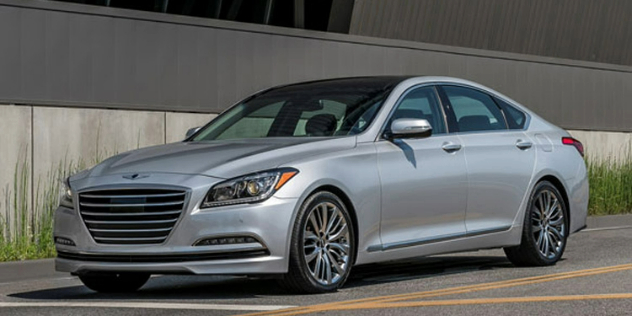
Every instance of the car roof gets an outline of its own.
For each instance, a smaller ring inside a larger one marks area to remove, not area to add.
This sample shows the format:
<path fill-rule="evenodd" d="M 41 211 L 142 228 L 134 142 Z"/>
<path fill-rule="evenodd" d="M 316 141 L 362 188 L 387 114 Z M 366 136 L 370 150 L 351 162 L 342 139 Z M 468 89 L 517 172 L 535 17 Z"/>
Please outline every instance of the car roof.
<path fill-rule="evenodd" d="M 415 77 L 411 76 L 360 76 L 358 77 L 347 77 L 324 79 L 300 82 L 283 85 L 272 88 L 273 89 L 282 89 L 286 91 L 311 89 L 318 90 L 322 89 L 326 90 L 331 88 L 344 87 L 363 87 L 375 89 L 386 89 L 394 87 L 398 84 L 408 79 Z"/>
<path fill-rule="evenodd" d="M 412 75 L 380 75 L 376 76 L 366 76 L 348 77 L 332 78 L 298 82 L 274 87 L 272 89 L 284 88 L 286 90 L 312 88 L 316 89 L 323 88 L 346 86 L 370 87 L 374 88 L 383 87 L 393 87 L 401 83 L 411 83 L 418 84 L 427 82 L 430 83 L 450 83 L 467 85 L 498 93 L 492 89 L 475 82 L 459 78 L 444 76 Z"/>

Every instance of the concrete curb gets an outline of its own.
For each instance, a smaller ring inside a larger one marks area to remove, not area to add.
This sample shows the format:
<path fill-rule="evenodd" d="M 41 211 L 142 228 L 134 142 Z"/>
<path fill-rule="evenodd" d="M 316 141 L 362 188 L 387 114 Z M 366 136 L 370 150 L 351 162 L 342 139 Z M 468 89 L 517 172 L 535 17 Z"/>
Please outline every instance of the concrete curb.
<path fill-rule="evenodd" d="M 614 215 L 598 216 L 594 216 L 588 217 L 587 222 L 587 229 L 615 228 L 618 227 L 632 226 L 632 214 L 626 214 L 624 215 Z"/>
<path fill-rule="evenodd" d="M 5 283 L 10 283 L 35 279 L 44 279 L 68 277 L 70 274 L 64 273 L 56 272 L 54 266 L 54 259 L 44 259 L 40 260 L 16 261 L 12 262 L 0 263 L 0 284 Z M 632 227 L 632 214 L 623 215 L 596 216 L 587 218 L 587 229 L 598 229 L 622 227 L 628 226 Z"/>
<path fill-rule="evenodd" d="M 44 259 L 40 260 L 15 261 L 11 262 L 0 263 L 0 283 L 10 283 L 28 280 L 39 279 L 43 279 L 69 276 L 68 274 L 56 272 L 54 265 L 54 259 Z"/>

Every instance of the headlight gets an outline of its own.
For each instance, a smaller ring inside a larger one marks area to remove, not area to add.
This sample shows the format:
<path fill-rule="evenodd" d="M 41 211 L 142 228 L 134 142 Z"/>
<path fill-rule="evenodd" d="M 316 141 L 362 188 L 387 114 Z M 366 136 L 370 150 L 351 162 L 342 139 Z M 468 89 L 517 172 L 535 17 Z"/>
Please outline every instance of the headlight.
<path fill-rule="evenodd" d="M 63 206 L 69 208 L 74 208 L 73 199 L 73 193 L 70 186 L 69 179 L 70 178 L 66 178 L 63 182 L 63 184 L 61 188 L 62 190 L 60 193 L 60 206 Z"/>
<path fill-rule="evenodd" d="M 298 173 L 298 170 L 290 168 L 286 168 L 277 170 L 267 171 L 240 177 L 222 182 L 212 187 L 201 205 L 201 208 L 206 208 L 236 204 L 259 202 L 267 199 Z"/>

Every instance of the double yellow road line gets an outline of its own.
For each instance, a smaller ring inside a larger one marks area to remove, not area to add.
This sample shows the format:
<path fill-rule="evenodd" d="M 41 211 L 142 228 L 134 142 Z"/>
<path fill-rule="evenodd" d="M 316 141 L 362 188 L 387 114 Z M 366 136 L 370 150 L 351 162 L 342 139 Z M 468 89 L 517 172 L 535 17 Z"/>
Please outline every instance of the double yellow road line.
<path fill-rule="evenodd" d="M 614 266 L 581 270 L 495 282 L 428 291 L 375 297 L 353 300 L 306 306 L 276 311 L 247 314 L 247 316 L 258 316 L 277 315 L 282 316 L 299 315 L 319 312 L 339 310 L 373 309 L 384 308 L 412 307 L 479 304 L 516 303 L 525 302 L 561 301 L 599 299 L 632 299 L 632 293 L 559 296 L 531 297 L 525 297 L 478 299 L 443 300 L 435 301 L 410 301 L 434 297 L 467 293 L 535 284 L 568 279 L 616 272 L 632 270 L 632 263 Z"/>

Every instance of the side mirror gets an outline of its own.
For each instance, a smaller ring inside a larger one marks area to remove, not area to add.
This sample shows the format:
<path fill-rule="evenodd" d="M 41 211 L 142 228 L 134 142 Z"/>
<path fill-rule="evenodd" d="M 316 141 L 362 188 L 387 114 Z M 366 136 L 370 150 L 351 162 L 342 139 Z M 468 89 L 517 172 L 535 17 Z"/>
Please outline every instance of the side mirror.
<path fill-rule="evenodd" d="M 200 130 L 201 127 L 193 127 L 195 128 L 191 128 L 187 130 L 186 134 L 185 139 L 188 139 L 191 135 L 195 134 L 198 130 Z"/>
<path fill-rule="evenodd" d="M 430 124 L 427 120 L 423 119 L 419 119 L 401 118 L 403 119 L 398 119 L 392 122 L 390 129 L 390 134 L 387 138 L 391 139 L 404 138 L 423 138 L 430 137 L 432 133 L 432 128 Z"/>

